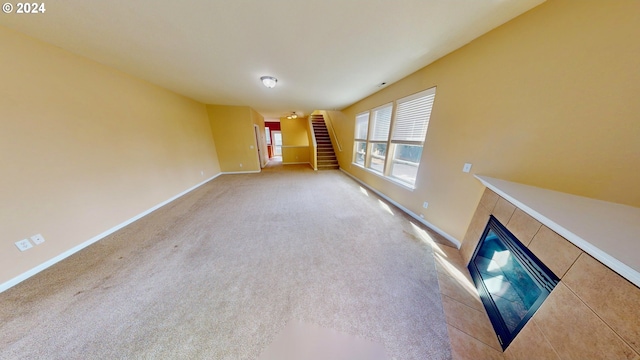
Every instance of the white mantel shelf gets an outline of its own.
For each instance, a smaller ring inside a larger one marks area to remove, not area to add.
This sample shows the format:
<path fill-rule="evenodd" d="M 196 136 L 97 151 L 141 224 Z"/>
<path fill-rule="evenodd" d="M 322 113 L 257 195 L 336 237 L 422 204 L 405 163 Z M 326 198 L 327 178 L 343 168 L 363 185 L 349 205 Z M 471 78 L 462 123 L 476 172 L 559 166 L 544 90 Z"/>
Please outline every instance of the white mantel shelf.
<path fill-rule="evenodd" d="M 484 185 L 548 227 L 640 288 L 640 208 L 583 197 L 512 182 L 484 176 L 474 175 Z"/>

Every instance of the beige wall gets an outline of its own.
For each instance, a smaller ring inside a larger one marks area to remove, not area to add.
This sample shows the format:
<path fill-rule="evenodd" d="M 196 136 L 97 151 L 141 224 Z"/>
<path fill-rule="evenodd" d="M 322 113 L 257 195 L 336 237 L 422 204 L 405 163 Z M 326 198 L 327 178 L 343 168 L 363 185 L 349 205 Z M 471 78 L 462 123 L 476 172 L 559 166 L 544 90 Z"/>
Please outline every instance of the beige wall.
<path fill-rule="evenodd" d="M 0 27 L 0 178 L 0 284 L 4 283 L 219 173 L 219 166 L 204 105 L 55 47 Z M 20 253 L 13 243 L 41 232 L 47 242 Z"/>
<path fill-rule="evenodd" d="M 632 40 L 640 37 L 640 24 L 637 20 L 640 2 L 628 1 L 549 1 L 470 43 L 466 46 L 383 90 L 345 109 L 343 119 L 333 119 L 339 138 L 349 144 L 339 156 L 341 167 L 432 223 L 457 239 L 462 239 L 484 187 L 471 175 L 475 173 L 574 194 L 640 207 L 640 192 L 636 188 L 640 181 L 640 102 L 640 71 L 636 61 L 640 56 L 640 42 Z M 437 85 L 436 99 L 415 190 L 411 192 L 351 164 L 355 114 Z M 460 170 L 465 162 L 473 163 L 472 174 L 466 174 Z M 429 202 L 429 209 L 422 209 L 423 200 Z"/>
<path fill-rule="evenodd" d="M 206 105 L 208 114 L 222 172 L 244 172 L 251 171 L 255 172 L 260 171 L 253 125 L 255 123 L 260 123 L 261 117 L 257 118 L 250 107 L 246 106 Z M 262 130 L 264 133 L 264 122 L 262 119 Z"/>
<path fill-rule="evenodd" d="M 280 119 L 282 137 L 283 145 L 282 149 L 283 155 L 283 163 L 310 163 L 308 127 L 308 119 L 305 117 L 299 117 L 295 119 L 287 119 L 286 117 Z"/>
<path fill-rule="evenodd" d="M 308 131 L 308 119 L 305 117 L 299 117 L 294 119 L 281 118 L 280 125 L 281 123 L 281 128 L 283 144 L 285 146 L 309 146 Z"/>
<path fill-rule="evenodd" d="M 264 117 L 258 113 L 258 112 L 251 108 L 250 113 L 252 124 L 258 126 L 258 136 L 257 140 L 260 151 L 260 155 L 259 159 L 260 163 L 260 167 L 265 167 L 269 159 L 268 154 L 266 143 L 266 138 Z"/>

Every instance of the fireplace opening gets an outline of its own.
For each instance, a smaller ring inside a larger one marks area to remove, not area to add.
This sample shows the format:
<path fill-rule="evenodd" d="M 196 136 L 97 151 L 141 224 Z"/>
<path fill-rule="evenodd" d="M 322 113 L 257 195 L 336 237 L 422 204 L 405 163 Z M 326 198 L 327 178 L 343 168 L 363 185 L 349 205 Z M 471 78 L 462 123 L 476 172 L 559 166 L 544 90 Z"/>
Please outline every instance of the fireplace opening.
<path fill-rule="evenodd" d="M 470 272 L 483 304 L 486 309 L 503 350 L 505 350 L 560 280 L 539 260 L 510 232 L 496 218 L 491 216 L 468 266 Z"/>

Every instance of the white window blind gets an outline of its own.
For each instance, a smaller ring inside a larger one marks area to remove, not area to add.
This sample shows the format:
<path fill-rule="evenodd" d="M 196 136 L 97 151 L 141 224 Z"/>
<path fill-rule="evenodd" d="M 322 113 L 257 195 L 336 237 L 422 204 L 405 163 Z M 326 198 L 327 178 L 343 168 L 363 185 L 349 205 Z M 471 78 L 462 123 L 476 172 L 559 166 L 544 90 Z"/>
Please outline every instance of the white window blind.
<path fill-rule="evenodd" d="M 362 113 L 357 115 L 356 118 L 356 130 L 355 139 L 361 140 L 365 140 L 367 139 L 369 119 L 369 112 L 365 112 L 367 113 Z"/>
<path fill-rule="evenodd" d="M 401 141 L 424 142 L 425 140 L 435 96 L 435 88 L 433 88 L 403 99 L 398 100 L 392 141 Z"/>
<path fill-rule="evenodd" d="M 392 111 L 392 105 L 387 105 L 373 111 L 373 125 L 372 134 L 370 134 L 370 141 L 387 141 L 388 139 L 391 119 Z"/>

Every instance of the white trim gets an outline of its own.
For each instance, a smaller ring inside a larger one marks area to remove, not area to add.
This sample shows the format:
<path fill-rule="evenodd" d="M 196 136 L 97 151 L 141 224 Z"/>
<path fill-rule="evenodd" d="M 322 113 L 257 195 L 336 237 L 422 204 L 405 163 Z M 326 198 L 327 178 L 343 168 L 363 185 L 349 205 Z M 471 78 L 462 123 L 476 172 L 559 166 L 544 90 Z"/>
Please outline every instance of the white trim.
<path fill-rule="evenodd" d="M 445 238 L 453 244 L 459 249 L 462 243 L 454 237 L 440 229 L 434 225 L 419 216 L 400 204 L 370 186 L 359 179 L 353 175 L 340 168 L 343 173 L 350 177 L 354 180 L 395 206 L 416 220 L 439 234 Z"/>
<path fill-rule="evenodd" d="M 259 173 L 262 171 L 258 170 L 252 170 L 250 171 L 245 171 L 227 172 L 223 172 L 219 173 L 222 175 L 226 175 L 243 174 Z"/>
<path fill-rule="evenodd" d="M 592 199 L 484 176 L 474 175 L 481 183 L 573 244 L 640 288 L 640 261 L 637 256 L 640 248 L 637 241 L 640 235 L 640 228 L 637 221 L 640 217 L 640 209 L 635 207 Z"/>
<path fill-rule="evenodd" d="M 308 119 L 308 123 L 310 135 L 312 140 L 312 144 L 313 161 L 310 161 L 310 164 L 313 163 L 312 168 L 316 171 L 318 170 L 317 165 L 318 161 L 317 160 L 317 143 L 315 135 L 315 130 L 313 126 L 312 116 L 310 116 L 306 119 Z"/>
<path fill-rule="evenodd" d="M 23 273 L 4 283 L 0 284 L 0 293 L 31 277 L 68 257 L 124 227 L 147 215 L 165 205 L 179 198 L 221 175 L 224 173 L 220 173 L 198 184 L 151 208 L 119 224 L 112 228 L 105 231 L 49 260 Z"/>
<path fill-rule="evenodd" d="M 413 192 L 416 188 L 402 182 L 393 178 L 391 175 L 387 176 L 386 176 L 381 173 L 369 168 L 365 168 L 365 167 L 359 164 L 352 162 L 352 164 L 365 171 L 380 178 L 381 179 L 387 181 L 392 184 L 400 187 L 406 190 Z"/>

